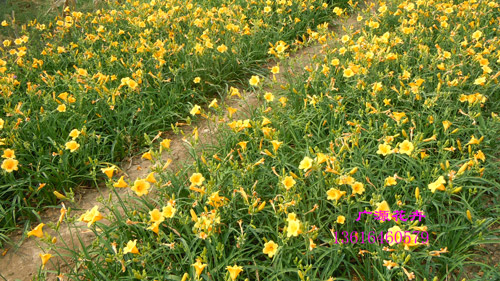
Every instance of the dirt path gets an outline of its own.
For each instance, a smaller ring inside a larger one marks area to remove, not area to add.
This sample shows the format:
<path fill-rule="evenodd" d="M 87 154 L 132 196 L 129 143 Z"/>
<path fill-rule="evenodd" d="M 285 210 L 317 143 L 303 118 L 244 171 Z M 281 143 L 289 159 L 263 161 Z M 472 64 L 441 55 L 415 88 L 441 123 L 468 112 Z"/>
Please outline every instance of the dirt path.
<path fill-rule="evenodd" d="M 25 234 L 18 232 L 11 236 L 12 241 L 20 247 L 11 247 L 0 259 L 0 280 L 6 280 L 10 281 L 19 280 L 25 281 L 35 279 L 41 264 L 39 242 L 37 238 L 26 238 Z M 281 89 L 281 85 L 285 84 L 287 75 L 294 76 L 304 72 L 304 67 L 310 64 L 314 56 L 321 54 L 323 48 L 327 45 L 312 45 L 297 51 L 284 61 L 280 62 L 280 73 L 275 75 L 276 81 L 272 81 L 272 76 L 265 80 L 270 86 L 262 90 L 273 92 Z M 57 237 L 57 248 L 60 253 L 64 253 L 63 249 L 78 250 L 82 244 L 90 244 L 94 234 L 84 227 L 78 229 L 69 228 L 67 224 L 61 224 L 58 235 L 47 227 L 43 231 Z M 111 198 L 111 205 L 116 198 L 110 189 L 102 188 L 98 189 L 84 189 L 78 194 L 79 200 L 70 206 L 67 202 L 65 206 L 73 209 L 72 216 L 78 216 L 95 205 L 102 207 L 103 203 L 109 201 L 99 199 Z M 190 144 L 181 134 L 177 135 L 170 132 L 161 137 L 171 138 L 171 152 L 161 154 L 163 160 L 172 159 L 172 164 L 168 169 L 175 170 L 191 159 L 190 152 Z M 214 120 L 201 119 L 190 126 L 179 127 L 186 136 L 190 136 L 195 128 L 198 128 L 199 140 L 198 150 L 206 146 L 214 145 L 218 124 L 222 120 L 218 119 Z M 224 101 L 224 105 L 239 109 L 233 118 L 248 118 L 255 109 L 261 104 L 256 92 L 242 92 L 242 99 L 228 98 Z M 121 168 L 125 177 L 131 180 L 138 178 L 144 178 L 150 172 L 151 162 L 137 156 L 123 162 Z M 59 214 L 59 208 L 42 214 L 42 221 L 46 224 L 57 221 Z M 353 15 L 345 21 L 333 23 L 348 29 L 357 26 L 356 15 Z M 52 258 L 47 266 L 49 268 L 55 268 L 59 265 L 63 267 L 68 266 L 66 262 Z M 122 199 L 126 193 L 131 192 L 130 189 L 117 189 Z M 339 34 L 344 33 L 339 27 L 333 30 Z M 75 237 L 81 237 L 82 243 L 78 241 Z M 265 67 L 271 68 L 273 64 Z M 80 223 L 83 227 L 84 223 Z"/>

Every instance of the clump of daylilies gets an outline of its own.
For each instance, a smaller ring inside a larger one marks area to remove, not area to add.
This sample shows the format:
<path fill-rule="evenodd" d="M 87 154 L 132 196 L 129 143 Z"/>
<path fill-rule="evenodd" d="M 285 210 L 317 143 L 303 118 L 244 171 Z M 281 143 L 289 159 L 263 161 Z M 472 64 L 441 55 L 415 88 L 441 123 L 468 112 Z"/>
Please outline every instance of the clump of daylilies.
<path fill-rule="evenodd" d="M 103 274 L 112 279 L 129 278 L 159 280 L 167 276 L 180 280 L 333 280 L 339 279 L 434 280 L 460 277 L 474 246 L 488 241 L 487 229 L 495 222 L 491 206 L 485 203 L 490 196 L 497 196 L 498 163 L 490 160 L 497 151 L 500 105 L 497 95 L 500 59 L 498 21 L 492 14 L 500 12 L 500 5 L 493 1 L 391 1 L 373 3 L 369 13 L 356 15 L 356 27 L 332 33 L 327 24 L 318 23 L 294 43 L 273 39 L 266 52 L 284 60 L 288 50 L 305 41 L 322 45 L 321 51 L 290 78 L 280 91 L 265 88 L 267 78 L 256 75 L 247 76 L 249 88 L 261 96 L 261 105 L 254 114 L 245 116 L 241 111 L 214 99 L 206 105 L 193 102 L 187 118 L 217 120 L 219 139 L 215 148 L 202 148 L 191 163 L 173 172 L 167 169 L 172 162 L 170 156 L 160 157 L 160 150 L 168 150 L 170 142 L 157 138 L 142 157 L 153 164 L 148 177 L 133 179 L 116 175 L 112 166 L 102 168 L 110 188 L 130 188 L 131 193 L 114 206 L 104 206 L 107 222 L 98 222 L 104 217 L 95 206 L 79 218 L 96 233 L 96 240 L 84 252 L 72 257 L 82 265 L 68 275 L 99 279 Z M 201 6 L 191 6 L 193 13 L 225 14 L 211 22 L 195 18 L 192 25 L 201 29 L 246 10 L 261 8 L 262 15 L 278 20 L 295 8 L 301 11 L 320 9 L 329 6 L 318 1 L 249 1 L 238 9 L 230 5 L 205 10 Z M 234 52 L 230 42 L 211 39 L 209 28 L 187 51 L 198 57 L 212 49 L 214 57 Z M 245 32 L 245 24 L 271 28 L 264 18 L 241 18 L 225 23 L 225 33 Z M 180 5 L 168 5 L 167 15 L 134 22 L 138 28 L 169 20 L 183 9 Z M 194 127 L 190 134 L 183 131 L 184 141 L 196 148 L 200 132 Z M 287 61 L 280 61 L 278 65 L 269 67 L 271 77 L 279 75 Z M 227 96 L 240 99 L 242 90 L 227 87 Z M 97 35 L 88 35 L 97 42 L 106 31 L 95 24 Z M 153 47 L 138 43 L 133 50 L 142 54 Z M 342 16 L 346 9 L 330 7 L 331 15 Z M 129 80 L 122 80 L 121 89 L 133 91 Z M 198 86 L 204 79 L 197 76 L 186 80 Z M 483 266 L 484 276 L 495 276 L 490 266 Z M 29 233 L 37 237 L 43 225 Z M 152 4 L 137 1 L 138 9 Z M 173 34 L 169 46 L 176 44 L 177 34 Z M 300 18 L 291 18 L 292 22 L 301 23 Z"/>
<path fill-rule="evenodd" d="M 95 163 L 118 163 L 130 154 L 151 144 L 150 138 L 171 129 L 171 124 L 184 123 L 179 118 L 189 112 L 193 115 L 201 114 L 201 106 L 195 104 L 210 103 L 209 108 L 218 108 L 217 99 L 209 100 L 215 93 L 223 93 L 229 86 L 232 90 L 231 95 L 241 95 L 232 83 L 251 74 L 249 70 L 258 68 L 257 64 L 268 58 L 286 57 L 292 48 L 291 43 L 308 29 L 313 19 L 320 21 L 332 18 L 329 5 L 323 0 L 250 1 L 242 0 L 225 0 L 214 2 L 195 0 L 128 0 L 124 1 L 101 1 L 104 8 L 81 12 L 65 7 L 60 16 L 45 22 L 36 19 L 18 28 L 15 20 L 1 21 L 2 34 L 13 34 L 14 38 L 3 38 L 0 44 L 0 104 L 3 113 L 0 117 L 0 186 L 17 186 L 0 194 L 0 202 L 4 207 L 1 215 L 0 228 L 15 227 L 17 218 L 27 216 L 34 218 L 32 210 L 41 211 L 45 205 L 57 205 L 59 197 L 70 197 L 71 188 L 92 183 L 99 175 L 95 169 Z M 146 178 L 135 180 L 130 183 L 138 194 L 145 195 L 150 191 Z M 254 86 L 260 85 L 258 76 L 254 76 L 249 84 Z M 269 50 L 269 42 L 279 39 Z M 122 179 L 116 187 L 125 187 Z M 54 197 L 54 191 L 63 196 Z"/>

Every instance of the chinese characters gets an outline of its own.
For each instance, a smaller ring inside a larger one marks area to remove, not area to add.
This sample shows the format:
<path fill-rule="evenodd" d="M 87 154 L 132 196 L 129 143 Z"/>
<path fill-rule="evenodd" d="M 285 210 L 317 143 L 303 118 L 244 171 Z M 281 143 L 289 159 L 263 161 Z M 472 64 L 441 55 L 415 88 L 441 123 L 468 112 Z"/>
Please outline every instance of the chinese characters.
<path fill-rule="evenodd" d="M 412 221 L 416 220 L 421 221 L 421 219 L 426 217 L 423 211 L 415 210 L 417 211 L 410 212 L 410 213 L 407 218 L 405 215 L 406 211 L 401 210 L 397 210 L 390 214 L 390 212 L 385 210 L 379 210 L 381 211 L 376 211 L 372 212 L 368 211 L 363 211 L 358 213 L 358 217 L 356 221 L 360 220 L 362 214 L 373 215 L 375 216 L 375 220 L 378 220 L 382 222 L 393 219 L 397 222 L 399 220 L 405 222 L 409 220 Z"/>

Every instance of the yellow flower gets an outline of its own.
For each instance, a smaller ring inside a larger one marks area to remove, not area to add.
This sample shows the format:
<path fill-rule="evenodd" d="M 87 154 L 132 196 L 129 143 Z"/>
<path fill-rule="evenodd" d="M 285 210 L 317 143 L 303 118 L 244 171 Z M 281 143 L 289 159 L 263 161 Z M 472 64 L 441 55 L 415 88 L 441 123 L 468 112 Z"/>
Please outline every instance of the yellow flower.
<path fill-rule="evenodd" d="M 271 68 L 271 72 L 274 74 L 278 74 L 280 70 L 280 69 L 278 65 L 277 65 L 275 66 L 274 66 Z"/>
<path fill-rule="evenodd" d="M 384 182 L 384 186 L 392 186 L 397 184 L 395 177 L 390 176 L 386 178 Z"/>
<path fill-rule="evenodd" d="M 269 6 L 267 6 L 264 8 L 264 12 L 267 13 L 271 12 L 272 10 L 273 9 Z"/>
<path fill-rule="evenodd" d="M 145 153 L 144 153 L 141 158 L 149 160 L 152 160 L 152 155 L 150 151 L 149 151 Z"/>
<path fill-rule="evenodd" d="M 333 14 L 334 12 L 337 16 L 341 16 L 343 12 L 343 9 L 339 8 L 340 7 L 335 7 L 333 10 Z"/>
<path fill-rule="evenodd" d="M 148 194 L 150 186 L 150 183 L 148 182 L 144 179 L 136 179 L 134 183 L 134 185 L 131 189 L 131 190 L 135 191 L 138 196 L 142 196 Z"/>
<path fill-rule="evenodd" d="M 312 158 L 306 156 L 300 163 L 298 168 L 303 170 L 305 171 L 309 170 L 312 166 L 313 160 Z"/>
<path fill-rule="evenodd" d="M 88 223 L 87 227 L 88 226 L 89 227 L 94 223 L 104 218 L 98 210 L 98 206 L 94 206 L 91 210 L 89 210 L 85 213 L 79 218 L 79 221 L 82 221 Z"/>
<path fill-rule="evenodd" d="M 278 140 L 273 140 L 272 142 L 271 140 L 272 147 L 273 145 L 273 150 L 276 152 L 279 148 L 283 142 L 277 141 Z"/>
<path fill-rule="evenodd" d="M 317 157 L 315 158 L 315 162 L 316 160 L 318 164 L 321 164 L 329 160 L 330 158 L 329 156 L 323 153 L 316 153 Z"/>
<path fill-rule="evenodd" d="M 236 145 L 239 145 L 242 149 L 244 152 L 246 149 L 246 147 L 248 142 L 247 141 L 244 141 L 240 142 Z"/>
<path fill-rule="evenodd" d="M 391 53 L 389 53 L 386 57 L 387 60 L 396 60 L 397 58 L 397 54 Z"/>
<path fill-rule="evenodd" d="M 205 179 L 201 173 L 193 173 L 191 177 L 190 176 L 190 181 L 192 186 L 199 186 L 203 184 L 203 182 Z"/>
<path fill-rule="evenodd" d="M 200 83 L 201 79 L 200 77 L 195 77 L 193 80 L 193 82 L 197 84 L 198 83 Z"/>
<path fill-rule="evenodd" d="M 5 122 L 1 117 L 0 120 L 0 130 L 3 129 Z"/>
<path fill-rule="evenodd" d="M 333 188 L 332 188 L 327 191 L 327 199 L 330 200 L 334 200 L 338 201 L 342 196 L 346 194 L 346 192 L 345 191 L 341 191 L 337 189 Z"/>
<path fill-rule="evenodd" d="M 147 181 L 150 183 L 155 183 L 157 182 L 154 176 L 154 172 L 151 172 L 151 174 L 150 172 L 146 178 L 146 182 Z"/>
<path fill-rule="evenodd" d="M 486 79 L 483 75 L 482 77 L 480 77 L 476 79 L 475 78 L 474 84 L 477 85 L 484 85 L 486 81 Z"/>
<path fill-rule="evenodd" d="M 381 82 L 377 82 L 373 84 L 372 88 L 373 92 L 378 92 L 383 90 L 383 84 Z"/>
<path fill-rule="evenodd" d="M 163 213 L 158 210 L 156 208 L 149 212 L 150 218 L 150 222 L 156 223 L 157 222 L 163 222 L 165 218 L 164 217 Z"/>
<path fill-rule="evenodd" d="M 35 236 L 39 238 L 42 238 L 43 236 L 43 227 L 45 224 L 43 223 L 41 223 L 32 230 L 27 233 L 28 237 Z"/>
<path fill-rule="evenodd" d="M 264 96 L 264 98 L 267 102 L 271 102 L 274 101 L 274 95 L 271 93 L 270 92 L 266 92 Z"/>
<path fill-rule="evenodd" d="M 119 180 L 115 183 L 114 184 L 113 186 L 119 188 L 124 188 L 128 187 L 128 185 L 126 181 L 125 183 L 124 176 L 121 176 Z"/>
<path fill-rule="evenodd" d="M 226 268 L 230 275 L 231 280 L 236 280 L 238 276 L 243 270 L 244 269 L 240 266 L 237 266 L 236 264 L 233 266 L 227 266 Z"/>
<path fill-rule="evenodd" d="M 480 144 L 481 140 L 480 142 L 481 139 L 478 139 L 474 137 L 476 136 L 472 135 L 470 140 L 467 144 L 467 145 L 476 144 Z"/>
<path fill-rule="evenodd" d="M 400 147 L 399 153 L 410 155 L 412 154 L 410 153 L 414 150 L 414 146 L 411 141 L 410 143 L 408 140 L 406 140 L 399 144 L 399 149 Z"/>
<path fill-rule="evenodd" d="M 18 160 L 16 160 L 12 158 L 7 158 L 9 159 L 5 159 L 2 163 L 1 168 L 7 172 L 10 173 L 18 170 Z"/>
<path fill-rule="evenodd" d="M 386 268 L 390 270 L 394 267 L 398 267 L 398 264 L 390 260 L 383 260 L 383 266 L 384 266 L 388 267 Z"/>
<path fill-rule="evenodd" d="M 218 52 L 222 53 L 226 52 L 228 48 L 223 44 L 219 46 L 218 45 L 217 50 Z"/>
<path fill-rule="evenodd" d="M 44 268 L 45 264 L 49 261 L 52 256 L 51 254 L 39 254 L 40 257 L 42 261 L 42 268 Z"/>
<path fill-rule="evenodd" d="M 135 90 L 137 88 L 138 84 L 136 81 L 128 77 L 126 77 L 121 79 L 121 85 L 126 85 L 133 90 Z"/>
<path fill-rule="evenodd" d="M 209 199 L 207 204 L 208 204 L 216 208 L 218 208 L 224 205 L 224 200 L 225 202 L 226 198 L 222 196 L 219 196 L 219 191 L 215 191 L 217 192 L 213 192 L 208 199 Z"/>
<path fill-rule="evenodd" d="M 442 122 L 444 129 L 444 131 L 448 131 L 447 130 L 451 125 L 452 123 L 450 121 L 446 120 Z"/>
<path fill-rule="evenodd" d="M 355 75 L 354 74 L 354 73 L 352 69 L 350 68 L 346 68 L 348 69 L 344 69 L 343 74 L 344 77 L 349 78 Z"/>
<path fill-rule="evenodd" d="M 295 236 L 293 237 L 295 237 L 299 235 L 300 233 L 300 221 L 296 219 L 291 219 L 288 221 L 287 232 L 287 237 Z"/>
<path fill-rule="evenodd" d="M 479 40 L 481 38 L 482 34 L 482 32 L 478 30 L 479 31 L 475 31 L 472 35 L 472 38 L 476 40 Z"/>
<path fill-rule="evenodd" d="M 390 208 L 387 202 L 385 200 L 379 203 L 376 203 L 377 207 L 374 211 L 374 212 L 378 212 L 380 215 L 380 211 L 385 211 L 389 213 L 388 218 L 390 219 L 393 217 L 389 214 L 391 213 Z M 382 223 L 382 220 L 381 221 Z"/>
<path fill-rule="evenodd" d="M 232 118 L 232 115 L 235 114 L 238 110 L 237 108 L 229 107 L 227 107 L 227 111 L 229 112 L 229 117 Z"/>
<path fill-rule="evenodd" d="M 218 99 L 213 99 L 209 105 L 208 107 L 211 108 L 216 108 L 218 107 L 217 100 Z"/>
<path fill-rule="evenodd" d="M 163 148 L 168 149 L 170 148 L 171 140 L 172 139 L 164 139 L 160 144 Z"/>
<path fill-rule="evenodd" d="M 157 235 L 159 232 L 159 227 L 161 223 L 162 222 L 153 222 L 155 223 L 151 223 L 153 224 L 147 228 L 147 229 L 152 231 L 156 233 Z"/>
<path fill-rule="evenodd" d="M 62 222 L 67 212 L 67 210 L 65 206 L 63 204 L 63 206 L 60 210 L 60 215 L 58 220 L 58 224 L 59 226 Z"/>
<path fill-rule="evenodd" d="M 11 149 L 5 149 L 3 153 L 2 158 L 16 158 L 15 153 L 15 151 Z"/>
<path fill-rule="evenodd" d="M 57 111 L 61 112 L 65 112 L 66 110 L 66 105 L 62 104 L 57 107 Z"/>
<path fill-rule="evenodd" d="M 294 213 L 289 213 L 287 217 L 287 222 L 289 222 L 297 219 L 296 214 Z"/>
<path fill-rule="evenodd" d="M 65 92 L 64 92 L 60 94 L 59 93 L 58 98 L 59 98 L 65 101 L 67 101 L 67 99 L 69 95 L 69 93 Z"/>
<path fill-rule="evenodd" d="M 439 190 L 443 191 L 445 190 L 445 186 L 444 185 L 446 182 L 443 176 L 440 176 L 435 182 L 428 184 L 428 188 L 430 189 L 432 193 L 435 193 L 436 189 Z"/>
<path fill-rule="evenodd" d="M 378 22 L 374 21 L 369 20 L 371 21 L 368 22 L 368 26 L 375 29 L 379 28 L 380 24 Z"/>
<path fill-rule="evenodd" d="M 492 70 L 489 66 L 485 65 L 483 66 L 482 67 L 484 74 L 488 74 L 492 72 Z"/>
<path fill-rule="evenodd" d="M 407 80 L 411 77 L 411 73 L 409 71 L 405 70 L 404 69 L 403 74 L 401 78 L 403 80 Z"/>
<path fill-rule="evenodd" d="M 389 228 L 386 235 L 387 235 L 386 238 L 387 241 L 392 241 L 388 244 L 391 246 L 397 243 L 396 241 L 396 237 L 397 235 L 399 240 L 401 236 L 401 234 L 404 236 L 404 232 L 401 230 L 399 226 L 394 226 L 390 228 Z M 400 232 L 400 234 L 397 234 L 397 232 Z M 393 239 L 388 239 L 390 237 Z M 404 237 L 403 238 L 400 239 L 404 239 Z M 389 233 L 390 232 L 392 233 Z"/>
<path fill-rule="evenodd" d="M 277 53 L 280 54 L 284 52 L 287 48 L 287 46 L 283 43 L 281 43 L 277 45 L 276 48 Z"/>
<path fill-rule="evenodd" d="M 230 89 L 230 95 L 231 97 L 236 96 L 240 97 L 241 99 L 241 93 L 240 95 L 239 89 L 235 88 L 231 86 Z"/>
<path fill-rule="evenodd" d="M 386 144 L 379 144 L 378 149 L 376 153 L 381 155 L 386 156 L 393 153 L 393 151 L 390 145 Z"/>
<path fill-rule="evenodd" d="M 260 80 L 261 79 L 257 76 L 252 76 L 250 80 L 249 79 L 249 84 L 252 86 L 257 86 L 259 84 Z"/>
<path fill-rule="evenodd" d="M 485 161 L 485 157 L 484 153 L 480 150 L 475 154 L 474 153 L 474 158 L 477 162 L 477 160 L 482 160 L 483 162 Z"/>
<path fill-rule="evenodd" d="M 197 260 L 196 263 L 192 264 L 192 265 L 195 269 L 196 275 L 199 276 L 200 276 L 204 269 L 207 265 L 208 264 L 201 263 L 200 260 Z"/>
<path fill-rule="evenodd" d="M 74 140 L 79 136 L 81 132 L 79 130 L 75 129 L 74 129 L 70 132 L 69 136 Z"/>
<path fill-rule="evenodd" d="M 296 184 L 296 181 L 292 178 L 294 177 L 288 176 L 287 176 L 282 180 L 282 184 L 286 187 L 285 188 L 288 190 Z"/>
<path fill-rule="evenodd" d="M 196 53 L 201 54 L 203 53 L 204 48 L 200 43 L 196 43 L 195 47 L 194 48 L 196 52 Z"/>
<path fill-rule="evenodd" d="M 272 123 L 268 118 L 264 117 L 263 118 L 263 122 L 262 120 L 261 126 L 263 126 L 263 127 L 267 125 Z"/>
<path fill-rule="evenodd" d="M 339 179 L 339 183 L 345 185 L 353 185 L 355 183 L 355 179 L 353 177 L 345 175 L 342 175 Z"/>
<path fill-rule="evenodd" d="M 277 244 L 272 240 L 264 244 L 264 246 L 263 253 L 266 254 L 271 258 L 275 255 L 278 249 L 278 244 Z"/>
<path fill-rule="evenodd" d="M 336 222 L 340 224 L 344 224 L 345 220 L 345 216 L 339 215 L 337 218 Z"/>
<path fill-rule="evenodd" d="M 481 66 L 485 66 L 489 65 L 489 60 L 485 58 L 484 58 L 479 61 L 479 62 Z"/>
<path fill-rule="evenodd" d="M 73 152 L 77 150 L 80 146 L 80 144 L 76 143 L 78 142 L 72 140 L 72 141 L 67 142 L 65 145 L 66 149 L 69 150 L 71 151 L 69 152 Z"/>
<path fill-rule="evenodd" d="M 416 241 L 418 240 L 418 236 L 415 234 L 408 233 L 405 235 L 410 237 L 409 238 L 403 237 L 402 240 L 403 240 L 402 242 L 404 246 L 405 250 L 410 250 L 410 247 L 418 246 L 420 244 Z"/>
<path fill-rule="evenodd" d="M 139 251 L 137 247 L 136 246 L 137 240 L 131 241 L 130 239 L 127 244 L 125 248 L 123 250 L 123 254 L 131 253 L 135 254 L 139 254 Z"/>
<path fill-rule="evenodd" d="M 309 238 L 309 251 L 313 251 L 317 246 L 316 243 L 314 243 L 313 239 Z"/>
<path fill-rule="evenodd" d="M 393 112 L 394 119 L 398 122 L 404 117 L 406 117 L 406 116 L 405 112 Z"/>
<path fill-rule="evenodd" d="M 190 114 L 193 116 L 197 114 L 201 114 L 201 110 L 200 112 L 201 107 L 198 105 L 196 105 L 191 109 Z"/>
<path fill-rule="evenodd" d="M 171 203 L 168 203 L 167 206 L 163 207 L 162 212 L 164 217 L 167 218 L 173 218 L 176 212 L 175 206 L 174 208 Z"/>
<path fill-rule="evenodd" d="M 364 193 L 365 189 L 363 183 L 359 182 L 355 182 L 351 187 L 352 187 L 352 194 L 360 194 L 360 195 Z"/>
<path fill-rule="evenodd" d="M 111 179 L 113 176 L 113 174 L 116 168 L 115 166 L 110 166 L 112 167 L 102 168 L 101 171 L 106 174 L 109 179 Z"/>

